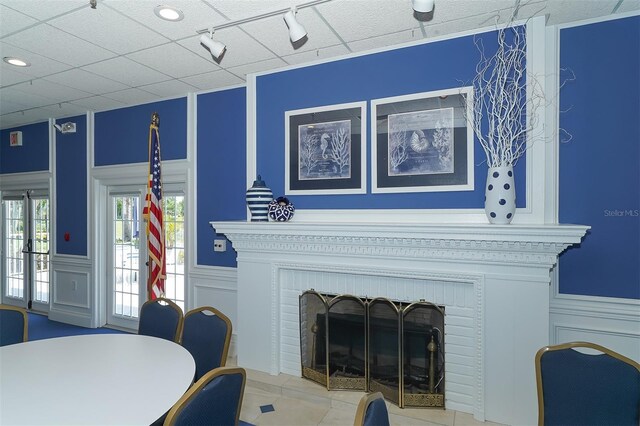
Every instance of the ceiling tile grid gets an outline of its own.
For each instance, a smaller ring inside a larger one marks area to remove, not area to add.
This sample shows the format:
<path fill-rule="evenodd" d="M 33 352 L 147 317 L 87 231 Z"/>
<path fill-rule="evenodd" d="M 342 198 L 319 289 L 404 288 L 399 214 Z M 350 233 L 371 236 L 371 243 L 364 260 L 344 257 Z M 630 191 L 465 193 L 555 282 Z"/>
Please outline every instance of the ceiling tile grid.
<path fill-rule="evenodd" d="M 99 7 L 95 9 L 84 8 L 63 16 L 50 20 L 48 24 L 62 31 L 72 34 L 76 37 L 86 40 L 97 46 L 118 54 L 124 54 L 166 43 L 170 39 L 107 7 Z"/>
<path fill-rule="evenodd" d="M 94 10 L 86 0 L 0 0 L 0 55 L 21 57 L 32 64 L 27 68 L 17 68 L 2 62 L 0 66 L 0 128 L 31 123 L 66 114 L 76 114 L 84 109 L 98 111 L 243 84 L 248 73 L 263 72 L 288 66 L 329 60 L 356 52 L 360 53 L 486 27 L 508 22 L 517 0 L 437 0 L 433 13 L 419 15 L 413 12 L 410 0 L 331 0 L 298 9 L 296 17 L 308 32 L 306 43 L 291 44 L 282 14 L 291 7 L 308 4 L 310 0 L 99 0 Z M 617 13 L 640 12 L 640 0 L 522 0 L 518 18 L 548 15 L 547 26 L 602 17 Z M 200 44 L 198 32 L 226 24 L 231 26 L 216 31 L 213 38 L 227 45 L 227 52 L 217 60 Z M 185 18 L 177 22 L 164 21 L 154 14 L 154 7 L 163 3 L 176 7 L 183 12 Z M 274 13 L 270 16 L 244 23 L 236 21 Z"/>

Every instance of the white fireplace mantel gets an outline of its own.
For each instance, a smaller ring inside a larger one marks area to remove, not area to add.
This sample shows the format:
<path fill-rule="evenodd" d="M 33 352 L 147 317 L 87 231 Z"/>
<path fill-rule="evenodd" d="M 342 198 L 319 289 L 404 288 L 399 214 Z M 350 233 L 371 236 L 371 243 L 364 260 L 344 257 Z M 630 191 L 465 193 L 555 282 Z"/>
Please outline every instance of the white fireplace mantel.
<path fill-rule="evenodd" d="M 537 349 L 549 343 L 549 294 L 550 270 L 556 264 L 558 255 L 569 246 L 579 243 L 589 227 L 577 225 L 527 225 L 376 223 L 284 222 L 211 222 L 211 226 L 228 238 L 237 252 L 238 276 L 237 348 L 239 365 L 271 373 L 300 374 L 297 296 L 312 287 L 321 292 L 353 294 L 357 296 L 386 297 L 410 302 L 422 298 L 445 306 L 445 357 L 449 356 L 445 369 L 445 405 L 449 408 L 472 413 L 477 420 L 489 420 L 507 424 L 536 424 L 537 406 L 533 358 Z"/>

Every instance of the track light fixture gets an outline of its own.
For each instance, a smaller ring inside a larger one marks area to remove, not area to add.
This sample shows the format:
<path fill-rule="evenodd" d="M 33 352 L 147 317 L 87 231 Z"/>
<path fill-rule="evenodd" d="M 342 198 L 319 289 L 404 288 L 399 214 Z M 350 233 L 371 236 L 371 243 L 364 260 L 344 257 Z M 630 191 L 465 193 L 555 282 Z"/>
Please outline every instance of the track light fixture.
<path fill-rule="evenodd" d="M 226 46 L 222 43 L 213 39 L 213 35 L 214 31 L 213 30 L 208 33 L 210 34 L 205 34 L 201 35 L 200 39 L 200 43 L 206 47 L 210 52 L 214 59 L 219 59 L 223 54 L 226 50 Z"/>
<path fill-rule="evenodd" d="M 298 42 L 298 48 L 302 43 L 299 42 L 308 34 L 303 26 L 299 24 L 295 18 L 295 14 L 297 10 L 318 5 L 333 0 L 313 0 L 300 4 L 296 7 L 289 9 L 281 9 L 274 11 L 233 21 L 231 21 L 215 26 L 211 30 L 207 29 L 196 30 L 196 34 L 203 34 L 200 38 L 200 42 L 209 49 L 214 57 L 218 58 L 214 52 L 220 49 L 220 56 L 224 51 L 224 44 L 211 40 L 211 36 L 207 37 L 206 33 L 212 34 L 216 30 L 238 26 L 246 23 L 284 14 L 283 17 L 289 29 L 290 40 L 294 43 Z M 217 47 L 217 49 L 209 45 L 213 42 Z"/>
<path fill-rule="evenodd" d="M 296 12 L 297 12 L 295 7 L 293 7 L 284 14 L 284 19 L 286 24 L 289 29 L 289 34 L 291 42 L 295 43 L 299 41 L 307 35 L 306 31 L 302 25 L 298 23 L 295 17 Z"/>
<path fill-rule="evenodd" d="M 432 12 L 434 8 L 435 0 L 412 0 L 413 9 L 417 12 L 420 13 L 428 13 Z"/>

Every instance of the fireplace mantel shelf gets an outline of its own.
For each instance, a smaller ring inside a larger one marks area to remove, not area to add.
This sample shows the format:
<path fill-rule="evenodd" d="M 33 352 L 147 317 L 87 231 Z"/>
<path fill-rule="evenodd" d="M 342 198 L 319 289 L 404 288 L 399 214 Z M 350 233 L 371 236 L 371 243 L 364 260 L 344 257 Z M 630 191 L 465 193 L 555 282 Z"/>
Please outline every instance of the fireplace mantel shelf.
<path fill-rule="evenodd" d="M 522 264 L 535 264 L 550 267 L 556 262 L 556 257 L 569 246 L 580 242 L 589 227 L 580 225 L 517 225 L 461 224 L 367 223 L 255 222 L 214 222 L 210 225 L 218 232 L 226 235 L 238 251 L 292 251 L 300 253 L 317 253 L 326 252 L 343 255 L 359 255 L 388 257 L 453 259 L 488 262 L 516 262 Z"/>

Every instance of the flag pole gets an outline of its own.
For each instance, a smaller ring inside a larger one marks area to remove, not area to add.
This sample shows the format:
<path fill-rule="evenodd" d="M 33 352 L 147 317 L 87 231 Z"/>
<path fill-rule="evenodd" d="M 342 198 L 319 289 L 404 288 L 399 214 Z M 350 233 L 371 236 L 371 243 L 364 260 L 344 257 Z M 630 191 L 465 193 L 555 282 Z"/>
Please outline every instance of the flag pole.
<path fill-rule="evenodd" d="M 159 115 L 157 112 L 153 112 L 151 116 L 151 122 L 149 130 L 148 146 L 149 156 L 149 176 L 153 175 L 152 174 L 151 156 L 152 154 L 151 150 L 152 140 L 152 134 L 155 129 L 159 128 L 160 123 L 159 120 Z M 152 279 L 152 270 L 153 262 L 149 248 L 149 245 L 147 241 L 147 252 L 148 256 L 147 265 L 148 270 L 147 277 L 147 300 L 153 300 Z M 147 207 L 146 211 L 149 212 L 149 206 L 150 200 L 148 196 L 146 201 Z M 147 227 L 147 239 L 149 238 L 148 231 L 148 224 Z"/>

